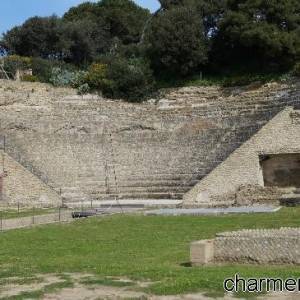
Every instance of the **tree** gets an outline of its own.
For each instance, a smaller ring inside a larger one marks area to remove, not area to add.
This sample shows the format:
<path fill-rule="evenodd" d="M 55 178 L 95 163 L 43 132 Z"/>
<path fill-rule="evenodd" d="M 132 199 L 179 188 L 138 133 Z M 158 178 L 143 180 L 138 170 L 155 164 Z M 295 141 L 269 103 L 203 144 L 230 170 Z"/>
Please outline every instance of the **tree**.
<path fill-rule="evenodd" d="M 139 58 L 136 58 L 128 60 L 121 58 L 117 58 L 108 65 L 107 74 L 107 82 L 109 83 L 106 88 L 103 89 L 103 94 L 106 96 L 118 99 L 125 99 L 132 102 L 140 102 L 147 98 L 153 91 L 155 83 L 152 72 L 147 61 Z"/>
<path fill-rule="evenodd" d="M 59 57 L 63 55 L 63 50 L 61 46 L 61 21 L 55 16 L 42 18 L 40 17 L 34 17 L 29 19 L 21 26 L 15 27 L 11 30 L 6 33 L 3 37 L 2 42 L 3 47 L 11 54 L 17 54 L 23 56 L 29 56 L 36 57 L 38 56 L 46 58 L 51 57 Z"/>
<path fill-rule="evenodd" d="M 97 21 L 98 16 L 97 11 L 97 7 L 98 7 L 97 3 L 87 2 L 86 2 L 74 7 L 70 8 L 68 12 L 63 16 L 64 21 L 69 22 L 79 21 L 80 20 L 87 19 L 91 21 Z"/>
<path fill-rule="evenodd" d="M 180 6 L 162 12 L 153 19 L 152 24 L 147 35 L 148 48 L 147 52 L 151 60 L 152 66 L 157 74 L 163 72 L 177 76 L 190 74 L 207 62 L 207 45 L 204 34 L 203 21 L 195 11 L 190 7 Z"/>
<path fill-rule="evenodd" d="M 21 26 L 16 27 L 9 31 L 4 35 L 0 45 L 1 49 L 6 50 L 11 54 L 17 54 L 23 56 L 27 56 L 57 59 L 64 60 L 79 65 L 90 63 L 98 57 L 117 50 L 115 46 L 124 45 L 130 45 L 139 42 L 140 37 L 144 23 L 150 14 L 149 11 L 140 7 L 130 0 L 103 0 L 96 3 L 84 3 L 76 7 L 71 8 L 62 19 L 55 16 L 43 18 L 39 17 L 30 18 Z"/>
<path fill-rule="evenodd" d="M 185 0 L 159 0 L 161 7 L 162 10 L 167 10 L 173 8 L 174 8 L 174 6 L 180 5 L 184 5 Z"/>
<path fill-rule="evenodd" d="M 77 65 L 85 65 L 92 62 L 98 55 L 107 52 L 110 46 L 109 41 L 109 34 L 107 26 L 105 24 L 97 23 L 91 20 L 83 19 L 83 20 L 68 22 L 64 23 L 63 28 L 63 39 L 65 44 L 64 48 L 68 49 L 65 56 L 65 61 L 73 63 Z"/>
<path fill-rule="evenodd" d="M 140 38 L 144 24 L 150 16 L 149 10 L 140 7 L 130 0 L 103 0 L 96 3 L 85 3 L 71 9 L 64 16 L 64 20 L 69 21 L 76 21 L 86 19 L 92 20 L 106 25 L 108 27 L 110 34 L 110 39 L 118 38 L 124 44 L 138 43 Z"/>
<path fill-rule="evenodd" d="M 225 64 L 241 65 L 244 64 L 255 66 L 259 68 L 273 69 L 288 68 L 292 65 L 300 54 L 300 2 L 296 0 L 229 0 L 227 10 L 219 23 L 219 30 L 214 45 L 214 54 L 217 60 Z"/>
<path fill-rule="evenodd" d="M 159 0 L 161 6 L 159 10 L 154 14 L 157 14 L 165 10 L 169 10 L 178 7 L 189 7 L 199 14 L 199 16 L 203 21 L 204 28 L 206 35 L 212 36 L 216 30 L 217 24 L 225 10 L 226 6 L 226 0 L 209 0 L 211 1 L 203 0 Z"/>

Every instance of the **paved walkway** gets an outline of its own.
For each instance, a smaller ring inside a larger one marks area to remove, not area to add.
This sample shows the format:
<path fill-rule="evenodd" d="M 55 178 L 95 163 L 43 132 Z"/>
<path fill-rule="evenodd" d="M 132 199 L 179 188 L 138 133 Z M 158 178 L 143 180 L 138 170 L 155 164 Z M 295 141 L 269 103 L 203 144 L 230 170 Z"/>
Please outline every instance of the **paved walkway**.
<path fill-rule="evenodd" d="M 198 208 L 190 209 L 161 209 L 148 211 L 144 214 L 149 215 L 170 215 L 174 216 L 181 215 L 213 215 L 217 214 L 240 213 L 270 213 L 278 211 L 281 207 L 270 206 L 259 205 L 255 206 L 243 206 L 239 207 L 217 208 L 202 208 L 196 209 Z"/>
<path fill-rule="evenodd" d="M 70 211 L 66 212 L 57 213 L 42 215 L 38 215 L 26 217 L 7 219 L 0 219 L 0 231 L 5 231 L 15 229 L 30 227 L 32 226 L 39 225 L 55 223 L 64 222 L 69 222 L 73 220 L 72 215 Z"/>
<path fill-rule="evenodd" d="M 155 199 L 151 200 L 152 199 L 129 199 L 127 200 L 108 200 L 104 201 L 98 200 L 89 201 L 91 200 L 73 202 L 69 202 L 65 203 L 68 207 L 74 208 L 83 206 L 84 207 L 97 207 L 112 206 L 119 207 L 120 205 L 123 207 L 132 207 L 136 206 L 148 208 L 146 207 L 176 207 L 182 204 L 182 200 Z"/>

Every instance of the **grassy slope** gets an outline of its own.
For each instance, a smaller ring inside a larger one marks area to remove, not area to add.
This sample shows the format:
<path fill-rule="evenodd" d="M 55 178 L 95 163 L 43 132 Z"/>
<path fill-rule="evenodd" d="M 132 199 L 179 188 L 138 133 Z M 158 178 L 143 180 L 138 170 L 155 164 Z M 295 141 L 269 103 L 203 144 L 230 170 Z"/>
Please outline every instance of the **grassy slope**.
<path fill-rule="evenodd" d="M 159 294 L 174 294 L 200 290 L 221 291 L 223 279 L 227 277 L 231 277 L 237 272 L 242 276 L 250 277 L 267 276 L 300 277 L 300 268 L 295 266 L 214 266 L 198 268 L 191 268 L 181 265 L 189 261 L 189 243 L 194 240 L 212 238 L 215 233 L 230 230 L 235 230 L 243 228 L 277 228 L 283 226 L 300 226 L 300 208 L 290 209 L 286 208 L 274 214 L 261 214 L 191 217 L 123 216 L 119 215 L 103 218 L 84 220 L 65 225 L 52 225 L 23 230 L 10 231 L 0 234 L 0 278 L 12 276 L 28 276 L 40 273 L 88 272 L 104 276 L 112 275 L 116 276 L 121 275 L 130 277 L 134 279 L 148 279 L 159 282 L 150 287 L 150 291 Z"/>

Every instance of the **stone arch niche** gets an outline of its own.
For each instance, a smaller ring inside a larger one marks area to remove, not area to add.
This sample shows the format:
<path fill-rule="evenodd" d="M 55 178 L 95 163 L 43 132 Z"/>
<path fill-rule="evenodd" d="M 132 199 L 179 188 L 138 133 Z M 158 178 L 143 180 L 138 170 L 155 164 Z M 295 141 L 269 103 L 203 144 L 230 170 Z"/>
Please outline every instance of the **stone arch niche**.
<path fill-rule="evenodd" d="M 269 187 L 281 187 L 279 188 L 295 187 L 300 188 L 300 153 L 286 153 L 284 154 L 268 154 L 260 156 L 260 164 L 262 171 L 264 183 L 264 186 Z"/>

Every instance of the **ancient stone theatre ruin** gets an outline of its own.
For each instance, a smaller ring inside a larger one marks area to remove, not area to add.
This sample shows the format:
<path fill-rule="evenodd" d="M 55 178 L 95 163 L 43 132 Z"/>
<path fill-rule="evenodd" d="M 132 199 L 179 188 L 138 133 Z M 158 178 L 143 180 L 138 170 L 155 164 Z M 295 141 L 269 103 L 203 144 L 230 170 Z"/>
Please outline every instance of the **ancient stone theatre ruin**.
<path fill-rule="evenodd" d="M 54 88 L 49 85 L 1 80 L 0 89 L 0 125 L 2 200 L 6 203 L 22 202 L 25 206 L 37 203 L 52 205 L 65 204 L 91 200 L 100 201 L 112 199 L 155 200 L 163 199 L 182 200 L 184 206 L 225 206 L 264 201 L 276 201 L 288 191 L 282 189 L 299 187 L 300 126 L 299 121 L 300 96 L 299 81 L 288 84 L 271 83 L 260 86 L 249 86 L 241 88 L 201 87 L 189 87 L 164 91 L 160 100 L 137 104 L 106 100 L 94 95 L 78 96 L 74 90 L 65 88 Z"/>

